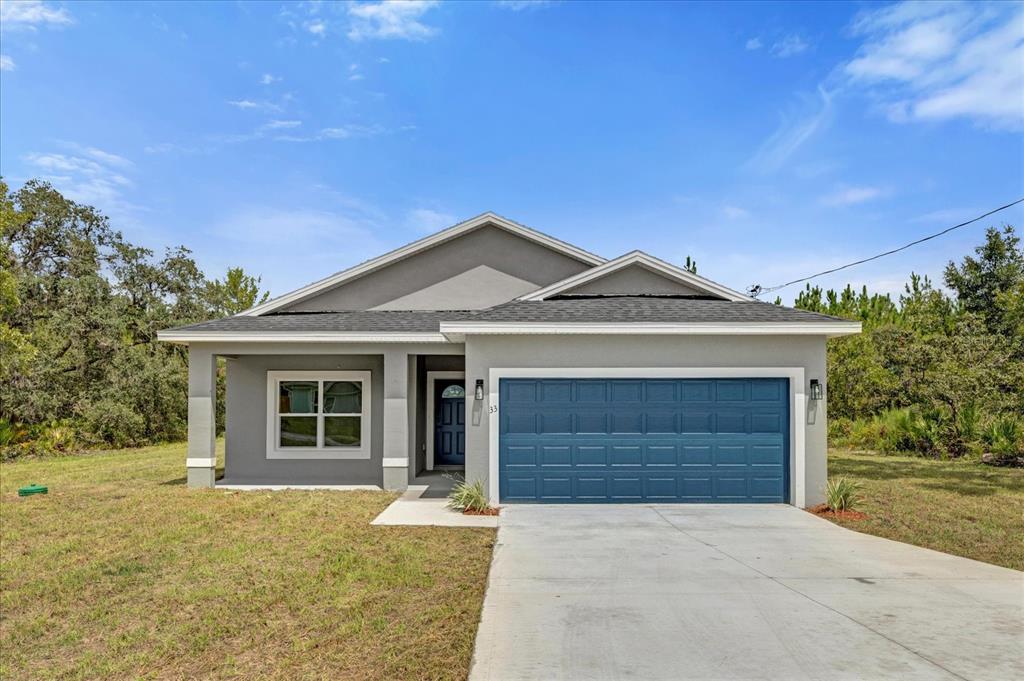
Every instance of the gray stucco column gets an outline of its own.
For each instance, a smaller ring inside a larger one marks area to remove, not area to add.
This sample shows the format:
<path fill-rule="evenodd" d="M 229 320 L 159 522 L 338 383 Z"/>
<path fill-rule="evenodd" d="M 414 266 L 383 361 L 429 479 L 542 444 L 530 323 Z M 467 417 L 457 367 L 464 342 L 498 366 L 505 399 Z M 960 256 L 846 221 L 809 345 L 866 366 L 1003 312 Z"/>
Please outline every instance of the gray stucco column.
<path fill-rule="evenodd" d="M 403 491 L 408 487 L 409 454 L 408 401 L 408 354 L 403 351 L 387 350 L 384 354 L 383 474 L 383 485 L 386 490 Z"/>
<path fill-rule="evenodd" d="M 215 414 L 216 386 L 216 374 L 217 366 L 216 355 L 207 350 L 192 346 L 189 350 L 188 421 L 187 487 L 214 488 L 216 459 L 215 447 L 216 439 Z"/>

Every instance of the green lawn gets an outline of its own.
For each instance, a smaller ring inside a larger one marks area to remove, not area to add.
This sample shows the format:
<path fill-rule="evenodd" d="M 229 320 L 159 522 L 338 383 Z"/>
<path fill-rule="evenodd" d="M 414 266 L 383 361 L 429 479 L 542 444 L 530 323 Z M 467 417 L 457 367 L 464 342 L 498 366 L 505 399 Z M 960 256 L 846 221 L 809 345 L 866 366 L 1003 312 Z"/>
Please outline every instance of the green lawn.
<path fill-rule="evenodd" d="M 861 482 L 864 501 L 858 508 L 868 514 L 868 520 L 838 522 L 854 530 L 1024 571 L 1024 469 L 997 468 L 970 461 L 942 461 L 930 459 L 833 450 L 829 453 L 829 475 L 849 477 Z"/>
<path fill-rule="evenodd" d="M 200 677 L 386 679 L 462 679 L 467 675 L 494 538 L 491 529 L 370 527 L 369 523 L 395 496 L 384 492 L 233 492 L 184 488 L 185 446 L 175 445 L 0 465 L 0 678 L 193 678 Z M 50 495 L 19 498 L 15 489 L 32 481 L 49 485 Z"/>

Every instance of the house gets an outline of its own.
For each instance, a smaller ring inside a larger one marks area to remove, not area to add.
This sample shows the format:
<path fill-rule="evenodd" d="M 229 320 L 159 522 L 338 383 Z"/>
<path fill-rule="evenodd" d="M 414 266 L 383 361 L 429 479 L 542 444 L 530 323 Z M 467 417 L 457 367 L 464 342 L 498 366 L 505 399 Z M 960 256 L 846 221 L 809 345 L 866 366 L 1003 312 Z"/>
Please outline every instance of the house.
<path fill-rule="evenodd" d="M 371 486 L 400 491 L 425 471 L 458 470 L 470 481 L 482 480 L 492 503 L 707 502 L 775 502 L 806 506 L 822 501 L 826 475 L 826 338 L 860 332 L 860 323 L 761 302 L 638 250 L 609 260 L 489 212 L 230 317 L 160 332 L 160 340 L 189 345 L 188 485 Z M 215 385 L 217 358 L 226 358 L 226 461 L 223 479 L 214 483 Z"/>

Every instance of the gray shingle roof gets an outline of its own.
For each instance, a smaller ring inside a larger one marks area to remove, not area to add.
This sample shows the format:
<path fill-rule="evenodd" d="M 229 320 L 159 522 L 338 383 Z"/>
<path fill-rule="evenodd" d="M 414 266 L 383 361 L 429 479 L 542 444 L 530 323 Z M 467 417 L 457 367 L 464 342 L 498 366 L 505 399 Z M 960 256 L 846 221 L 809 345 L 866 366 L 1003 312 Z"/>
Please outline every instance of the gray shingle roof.
<path fill-rule="evenodd" d="M 179 328 L 172 331 L 221 332 L 300 332 L 335 331 L 397 333 L 437 333 L 441 322 L 602 323 L 656 322 L 669 323 L 699 323 L 844 322 L 840 318 L 754 301 L 737 302 L 697 298 L 654 296 L 560 297 L 536 302 L 514 301 L 485 310 L 471 311 L 366 311 L 236 316 Z"/>
<path fill-rule="evenodd" d="M 237 316 L 214 320 L 176 329 L 172 331 L 229 332 L 306 332 L 329 331 L 417 333 L 438 333 L 440 321 L 460 321 L 472 315 L 474 311 L 356 311 L 352 312 L 335 312 L 288 314 L 270 314 L 262 316 Z"/>
<path fill-rule="evenodd" d="M 721 323 L 810 322 L 824 323 L 848 321 L 836 317 L 755 301 L 733 301 L 688 297 L 636 296 L 596 296 L 592 297 L 565 297 L 533 302 L 529 301 L 514 301 L 481 312 L 463 320 L 468 322 L 611 323 L 645 322 L 658 323 Z"/>

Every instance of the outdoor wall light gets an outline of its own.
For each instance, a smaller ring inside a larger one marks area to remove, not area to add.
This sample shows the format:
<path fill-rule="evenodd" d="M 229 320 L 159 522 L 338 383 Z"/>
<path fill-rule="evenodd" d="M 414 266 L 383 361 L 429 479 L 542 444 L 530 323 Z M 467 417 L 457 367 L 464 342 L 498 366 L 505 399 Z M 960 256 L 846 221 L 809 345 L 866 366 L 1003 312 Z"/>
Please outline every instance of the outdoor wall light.
<path fill-rule="evenodd" d="M 823 400 L 823 387 L 818 379 L 811 379 L 810 384 L 810 399 L 815 400 Z"/>
<path fill-rule="evenodd" d="M 481 402 L 484 398 L 484 383 L 483 379 L 476 379 L 475 384 L 474 399 Z"/>

